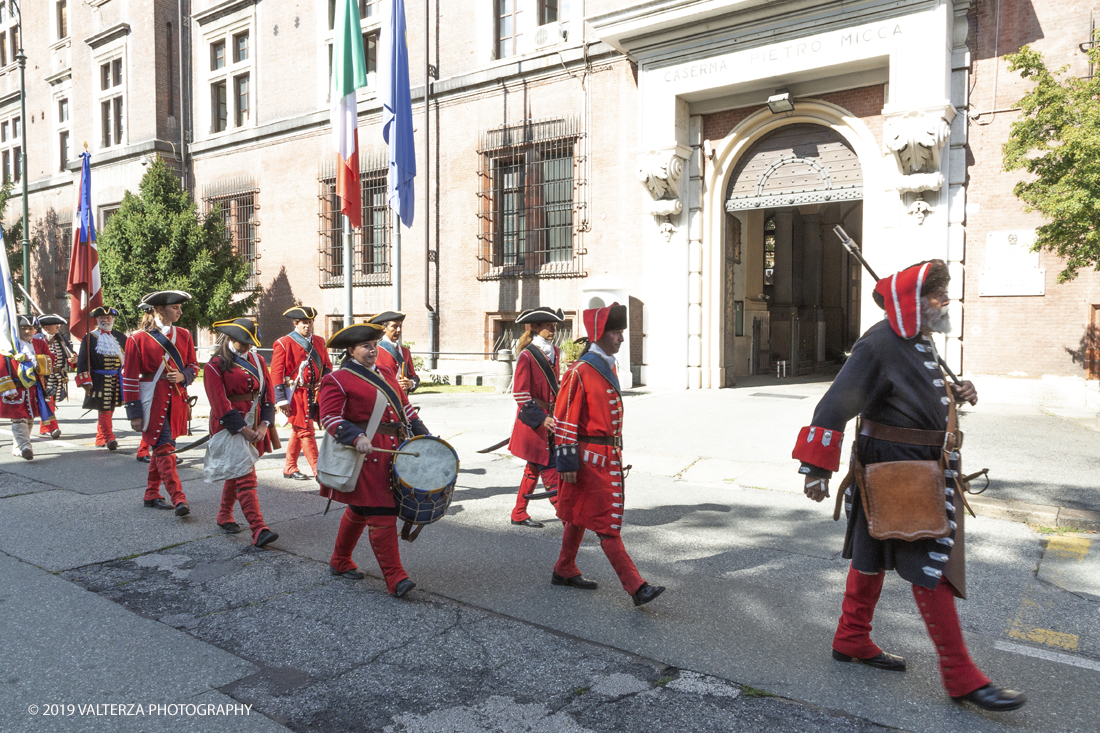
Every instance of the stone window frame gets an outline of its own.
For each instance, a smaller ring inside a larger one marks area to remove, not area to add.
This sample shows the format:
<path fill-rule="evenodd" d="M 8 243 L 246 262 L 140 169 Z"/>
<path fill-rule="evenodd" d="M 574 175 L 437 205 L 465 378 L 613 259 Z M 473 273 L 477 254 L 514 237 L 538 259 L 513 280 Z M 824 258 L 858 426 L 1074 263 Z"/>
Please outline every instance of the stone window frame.
<path fill-rule="evenodd" d="M 259 102 L 257 71 L 257 57 L 260 50 L 260 40 L 252 7 L 244 6 L 241 10 L 215 19 L 203 19 L 206 23 L 199 41 L 200 48 L 196 57 L 197 75 L 205 92 L 195 95 L 194 103 L 199 106 L 197 118 L 208 122 L 195 126 L 202 139 L 209 139 L 256 127 Z M 224 84 L 226 109 L 225 128 L 218 130 L 215 123 L 215 89 Z M 243 78 L 248 82 L 248 99 L 247 120 L 240 119 L 238 85 Z M 238 61 L 236 51 L 236 39 L 247 34 L 248 42 L 248 57 Z M 214 46 L 220 43 L 224 44 L 223 65 L 215 70 L 212 63 Z"/>

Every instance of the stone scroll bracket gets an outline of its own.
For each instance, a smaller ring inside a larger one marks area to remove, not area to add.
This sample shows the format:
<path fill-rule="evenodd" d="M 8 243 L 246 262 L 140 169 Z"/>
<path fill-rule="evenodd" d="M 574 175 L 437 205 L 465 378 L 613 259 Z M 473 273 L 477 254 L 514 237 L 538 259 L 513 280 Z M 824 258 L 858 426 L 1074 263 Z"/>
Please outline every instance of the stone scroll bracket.
<path fill-rule="evenodd" d="M 943 186 L 945 181 L 941 168 L 941 160 L 944 149 L 950 137 L 951 123 L 957 113 L 956 108 L 947 102 L 931 107 L 886 113 L 883 131 L 884 152 L 891 153 L 898 167 L 896 187 L 900 194 L 939 191 Z"/>
<path fill-rule="evenodd" d="M 691 148 L 678 145 L 666 148 L 648 150 L 637 154 L 637 178 L 644 186 L 650 198 L 644 205 L 644 212 L 655 217 L 664 236 L 670 241 L 677 228 L 672 222 L 672 217 L 678 217 L 683 211 L 681 194 L 685 163 L 691 155 Z"/>

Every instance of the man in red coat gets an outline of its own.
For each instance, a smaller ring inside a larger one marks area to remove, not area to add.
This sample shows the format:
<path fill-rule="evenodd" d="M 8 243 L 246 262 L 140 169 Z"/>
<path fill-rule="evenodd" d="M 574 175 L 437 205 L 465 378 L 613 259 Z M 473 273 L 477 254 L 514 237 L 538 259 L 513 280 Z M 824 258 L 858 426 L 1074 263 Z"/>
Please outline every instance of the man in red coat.
<path fill-rule="evenodd" d="M 187 433 L 189 418 L 187 387 L 195 380 L 199 367 L 191 333 L 172 325 L 182 316 L 182 305 L 192 297 L 183 291 L 160 291 L 146 295 L 141 302 L 153 308 L 144 315 L 141 328 L 127 341 L 124 358 L 123 379 L 123 397 L 132 429 L 141 431 L 143 440 L 153 448 L 144 503 L 147 508 L 175 509 L 175 516 L 185 516 L 191 512 L 178 475 L 174 451 L 176 438 Z M 166 504 L 160 496 L 160 485 L 163 481 L 173 505 Z"/>
<path fill-rule="evenodd" d="M 385 311 L 370 318 L 369 322 L 383 327 L 383 335 L 379 342 L 378 365 L 393 371 L 401 388 L 407 394 L 413 394 L 422 382 L 416 372 L 410 350 L 402 344 L 401 338 L 406 314 L 394 311 Z"/>
<path fill-rule="evenodd" d="M 584 310 L 583 318 L 589 341 L 587 349 L 566 374 L 555 407 L 555 435 L 558 445 L 556 460 L 560 487 L 556 509 L 564 527 L 561 552 L 552 574 L 551 584 L 594 590 L 598 584 L 584 578 L 576 564 L 576 556 L 586 528 L 594 531 L 600 539 L 601 547 L 615 570 L 625 591 L 631 595 L 636 606 L 651 602 L 666 589 L 651 585 L 641 578 L 620 537 L 625 499 L 622 451 L 623 406 L 614 356 L 622 345 L 627 324 L 627 307 L 614 303 L 608 307 Z"/>
<path fill-rule="evenodd" d="M 559 323 L 565 320 L 561 308 L 556 311 L 543 307 L 523 311 L 516 320 L 516 325 L 524 325 L 526 329 L 519 342 L 513 380 L 513 391 L 518 407 L 509 445 L 509 452 L 527 462 L 519 487 L 516 504 L 511 515 L 511 524 L 539 528 L 545 526 L 530 517 L 527 511 L 528 501 L 524 496 L 534 493 L 541 474 L 546 490 L 552 491 L 558 488 L 558 475 L 553 460 L 553 407 L 559 388 L 560 350 L 552 343 Z"/>
<path fill-rule="evenodd" d="M 49 356 L 38 345 L 40 341 L 33 338 L 34 332 L 31 320 L 25 316 L 19 316 L 20 341 L 16 343 L 14 353 L 0 353 L 0 417 L 10 419 L 13 436 L 13 455 L 28 460 L 34 459 L 30 437 L 34 419 L 38 418 L 44 421 L 53 419 L 45 394 L 44 379 L 49 373 Z"/>
<path fill-rule="evenodd" d="M 330 574 L 353 579 L 364 578 L 351 557 L 364 529 L 368 529 L 369 541 L 391 595 L 401 597 L 415 587 L 401 565 L 396 524 L 398 511 L 391 485 L 392 453 L 374 452 L 375 447 L 395 451 L 409 434 L 423 435 L 429 433 L 411 407 L 393 372 L 376 364 L 381 325 L 366 323 L 346 327 L 329 338 L 328 347 L 348 351 L 342 367 L 323 378 L 319 395 L 322 426 L 337 442 L 356 449 L 365 456 L 354 491 L 344 493 L 322 485 L 320 495 L 348 505 L 342 517 L 330 563 Z M 382 410 L 378 420 L 372 421 L 376 408 Z"/>
<path fill-rule="evenodd" d="M 314 423 L 317 406 L 317 391 L 322 377 L 332 371 L 332 365 L 323 338 L 313 334 L 316 309 L 306 306 L 297 306 L 284 312 L 284 316 L 293 320 L 294 328 L 289 334 L 274 341 L 271 370 L 276 406 L 287 418 L 292 431 L 287 448 L 283 476 L 288 479 L 305 480 L 311 478 L 298 470 L 298 458 L 303 451 L 312 470 L 316 476 L 318 451 Z"/>
<path fill-rule="evenodd" d="M 211 437 L 223 431 L 242 436 L 255 447 L 259 456 L 272 451 L 270 428 L 274 421 L 274 392 L 265 360 L 252 349 L 260 346 L 257 326 L 251 319 L 239 318 L 214 324 L 214 330 L 220 334 L 215 353 L 204 367 L 203 385 L 210 404 L 209 430 Z M 247 472 L 224 481 L 222 498 L 216 522 L 225 532 L 234 534 L 241 531 L 233 516 L 234 505 L 238 502 L 250 526 L 254 546 L 262 547 L 278 539 L 278 535 L 267 526 L 261 512 L 257 495 L 257 477 L 254 463 Z M 208 449 L 207 457 L 217 456 Z"/>

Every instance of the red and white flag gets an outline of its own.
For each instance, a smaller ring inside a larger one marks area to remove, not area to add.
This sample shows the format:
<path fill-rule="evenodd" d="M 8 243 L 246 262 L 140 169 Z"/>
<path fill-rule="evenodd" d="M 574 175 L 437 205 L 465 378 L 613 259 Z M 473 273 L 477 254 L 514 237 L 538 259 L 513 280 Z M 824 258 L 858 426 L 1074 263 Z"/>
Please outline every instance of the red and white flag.
<path fill-rule="evenodd" d="M 72 250 L 66 291 L 71 297 L 69 331 L 74 338 L 82 339 L 89 329 L 89 312 L 103 305 L 100 270 L 93 209 L 91 204 L 90 181 L 90 153 L 84 152 L 82 158 L 81 176 L 77 189 L 77 206 L 74 220 Z"/>
<path fill-rule="evenodd" d="M 333 144 L 340 158 L 336 175 L 336 190 L 341 200 L 341 213 L 347 216 L 352 226 L 362 227 L 362 207 L 359 172 L 356 89 L 367 85 L 365 56 L 357 0 L 336 0 L 335 29 L 333 48 L 333 75 L 331 119 L 333 130 Z"/>

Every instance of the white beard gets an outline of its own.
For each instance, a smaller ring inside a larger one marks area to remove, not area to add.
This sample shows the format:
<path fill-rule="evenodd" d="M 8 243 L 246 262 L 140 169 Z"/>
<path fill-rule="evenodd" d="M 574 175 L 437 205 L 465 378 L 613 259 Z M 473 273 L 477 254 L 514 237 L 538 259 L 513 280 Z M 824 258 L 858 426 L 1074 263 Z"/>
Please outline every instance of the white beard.
<path fill-rule="evenodd" d="M 946 306 L 941 309 L 933 308 L 925 303 L 922 298 L 921 316 L 924 323 L 928 330 L 934 333 L 941 333 L 946 334 L 952 332 L 952 325 L 949 310 L 950 306 Z"/>

